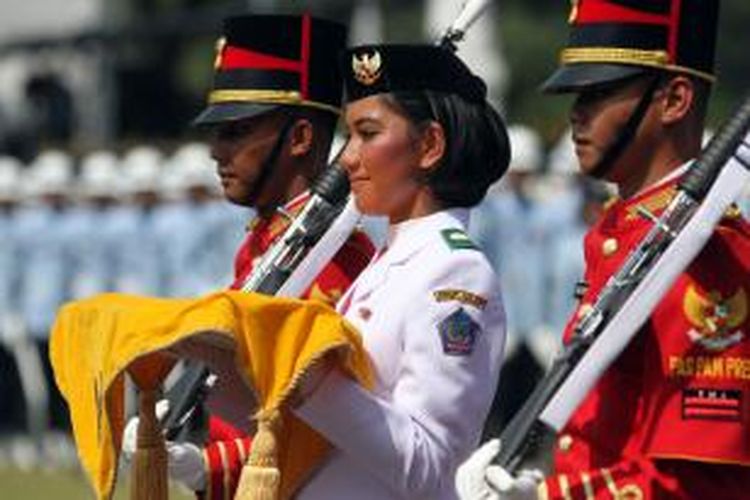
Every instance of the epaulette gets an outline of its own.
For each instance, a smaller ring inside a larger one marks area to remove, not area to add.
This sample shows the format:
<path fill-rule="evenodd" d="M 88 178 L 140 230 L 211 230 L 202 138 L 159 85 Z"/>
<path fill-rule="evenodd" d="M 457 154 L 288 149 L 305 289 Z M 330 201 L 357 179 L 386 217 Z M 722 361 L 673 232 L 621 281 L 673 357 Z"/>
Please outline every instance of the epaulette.
<path fill-rule="evenodd" d="M 469 237 L 464 230 L 456 228 L 449 229 L 445 229 L 441 231 L 441 235 L 451 250 L 464 249 L 471 249 L 478 250 L 478 248 Z"/>

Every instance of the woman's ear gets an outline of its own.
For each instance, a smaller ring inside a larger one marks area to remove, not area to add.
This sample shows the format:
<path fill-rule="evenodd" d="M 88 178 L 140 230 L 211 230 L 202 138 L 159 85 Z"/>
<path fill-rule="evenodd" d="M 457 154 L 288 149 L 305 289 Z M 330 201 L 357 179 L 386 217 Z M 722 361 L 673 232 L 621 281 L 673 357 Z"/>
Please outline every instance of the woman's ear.
<path fill-rule="evenodd" d="M 314 136 L 314 131 L 312 123 L 307 118 L 299 118 L 295 120 L 290 132 L 290 156 L 295 157 L 300 157 L 305 156 L 311 152 L 313 148 Z"/>
<path fill-rule="evenodd" d="M 668 83 L 664 86 L 663 92 L 665 93 L 661 108 L 661 120 L 664 125 L 672 124 L 680 121 L 684 119 L 686 115 L 690 113 L 695 104 L 695 89 L 694 84 L 691 79 L 683 75 L 679 75 L 670 79 Z"/>
<path fill-rule="evenodd" d="M 446 139 L 443 127 L 437 121 L 431 121 L 421 130 L 419 168 L 428 171 L 433 170 L 444 156 L 446 149 Z"/>

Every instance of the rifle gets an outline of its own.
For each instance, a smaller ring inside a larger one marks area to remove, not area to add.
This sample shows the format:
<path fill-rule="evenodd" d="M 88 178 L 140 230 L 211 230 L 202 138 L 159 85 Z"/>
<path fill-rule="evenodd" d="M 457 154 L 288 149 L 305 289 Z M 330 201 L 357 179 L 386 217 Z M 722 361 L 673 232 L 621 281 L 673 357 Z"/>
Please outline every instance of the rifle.
<path fill-rule="evenodd" d="M 643 209 L 640 214 L 653 221 L 653 226 L 615 274 L 610 277 L 591 308 L 576 322 L 570 342 L 556 355 L 547 374 L 538 384 L 527 401 L 501 433 L 501 450 L 493 462 L 512 472 L 518 470 L 523 461 L 538 449 L 544 436 L 550 432 L 559 431 L 605 370 L 615 359 L 641 327 L 663 296 L 706 243 L 727 208 L 737 197 L 750 176 L 750 99 L 749 95 L 727 123 L 718 131 L 678 185 L 676 195 L 659 218 Z"/>
<path fill-rule="evenodd" d="M 299 214 L 280 237 L 263 256 L 241 288 L 244 292 L 255 292 L 271 295 L 295 296 L 304 292 L 323 267 L 343 244 L 359 219 L 359 215 L 351 204 L 345 205 L 350 191 L 346 173 L 334 162 L 316 180 L 310 190 L 312 194 Z M 203 404 L 217 378 L 203 363 L 196 362 L 187 365 L 183 374 L 164 396 L 171 404 L 162 422 L 167 440 L 188 441 L 200 444 L 204 441 L 206 428 L 205 423 L 206 416 Z"/>

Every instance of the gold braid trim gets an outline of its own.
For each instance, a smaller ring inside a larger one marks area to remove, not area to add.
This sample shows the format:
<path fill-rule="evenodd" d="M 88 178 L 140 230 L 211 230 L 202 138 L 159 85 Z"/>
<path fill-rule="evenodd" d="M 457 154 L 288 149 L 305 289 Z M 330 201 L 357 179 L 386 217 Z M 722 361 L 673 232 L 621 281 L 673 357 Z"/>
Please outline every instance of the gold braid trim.
<path fill-rule="evenodd" d="M 223 486 L 224 500 L 231 500 L 230 495 L 230 475 L 228 459 L 227 452 L 223 442 L 217 442 L 217 448 L 219 452 L 220 457 L 222 466 L 223 478 Z"/>
<path fill-rule="evenodd" d="M 210 459 L 207 448 L 203 448 L 202 452 L 204 464 L 204 469 L 206 476 L 206 488 L 205 493 L 204 500 L 214 500 L 212 493 L 212 477 L 211 470 L 209 466 L 210 462 Z"/>
<path fill-rule="evenodd" d="M 586 500 L 594 500 L 595 498 L 594 491 L 592 485 L 591 478 L 589 474 L 584 472 L 585 473 L 581 473 L 581 477 Z"/>
<path fill-rule="evenodd" d="M 563 49 L 560 54 L 560 63 L 565 64 L 588 63 L 602 63 L 627 64 L 651 67 L 690 74 L 713 83 L 717 79 L 711 74 L 699 70 L 670 63 L 668 53 L 661 50 L 648 50 L 611 47 L 574 47 Z"/>
<path fill-rule="evenodd" d="M 550 498 L 548 487 L 546 480 L 539 483 L 539 484 L 537 488 L 537 494 L 538 500 L 549 500 Z"/>
<path fill-rule="evenodd" d="M 568 477 L 564 474 L 560 474 L 558 477 L 558 481 L 561 494 L 565 500 L 572 500 L 572 497 L 570 487 L 570 483 Z"/>
<path fill-rule="evenodd" d="M 297 91 L 249 89 L 238 89 L 236 90 L 215 90 L 210 93 L 208 100 L 209 104 L 214 104 L 232 102 L 248 102 L 266 104 L 293 105 L 310 107 L 340 114 L 340 109 L 334 106 L 318 102 L 303 99 L 301 93 Z"/>

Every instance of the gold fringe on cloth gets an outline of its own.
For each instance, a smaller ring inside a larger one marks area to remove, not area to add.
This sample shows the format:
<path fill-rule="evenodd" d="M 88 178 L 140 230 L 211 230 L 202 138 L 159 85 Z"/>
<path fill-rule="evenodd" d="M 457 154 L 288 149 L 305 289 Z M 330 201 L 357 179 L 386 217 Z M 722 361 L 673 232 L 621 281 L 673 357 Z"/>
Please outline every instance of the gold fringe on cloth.
<path fill-rule="evenodd" d="M 123 427 L 123 374 L 134 366 L 139 369 L 138 386 L 157 387 L 166 374 L 165 368 L 179 355 L 181 342 L 206 343 L 209 351 L 218 339 L 234 351 L 234 367 L 258 402 L 256 415 L 259 431 L 242 476 L 237 498 L 289 498 L 309 477 L 330 447 L 323 438 L 288 411 L 287 400 L 310 367 L 329 353 L 339 369 L 367 388 L 372 386 L 371 368 L 357 331 L 332 310 L 323 304 L 235 291 L 224 291 L 196 299 L 158 299 L 119 294 L 106 294 L 68 304 L 60 310 L 51 334 L 50 355 L 58 386 L 68 402 L 79 457 L 99 499 L 108 499 L 112 495 Z"/>

